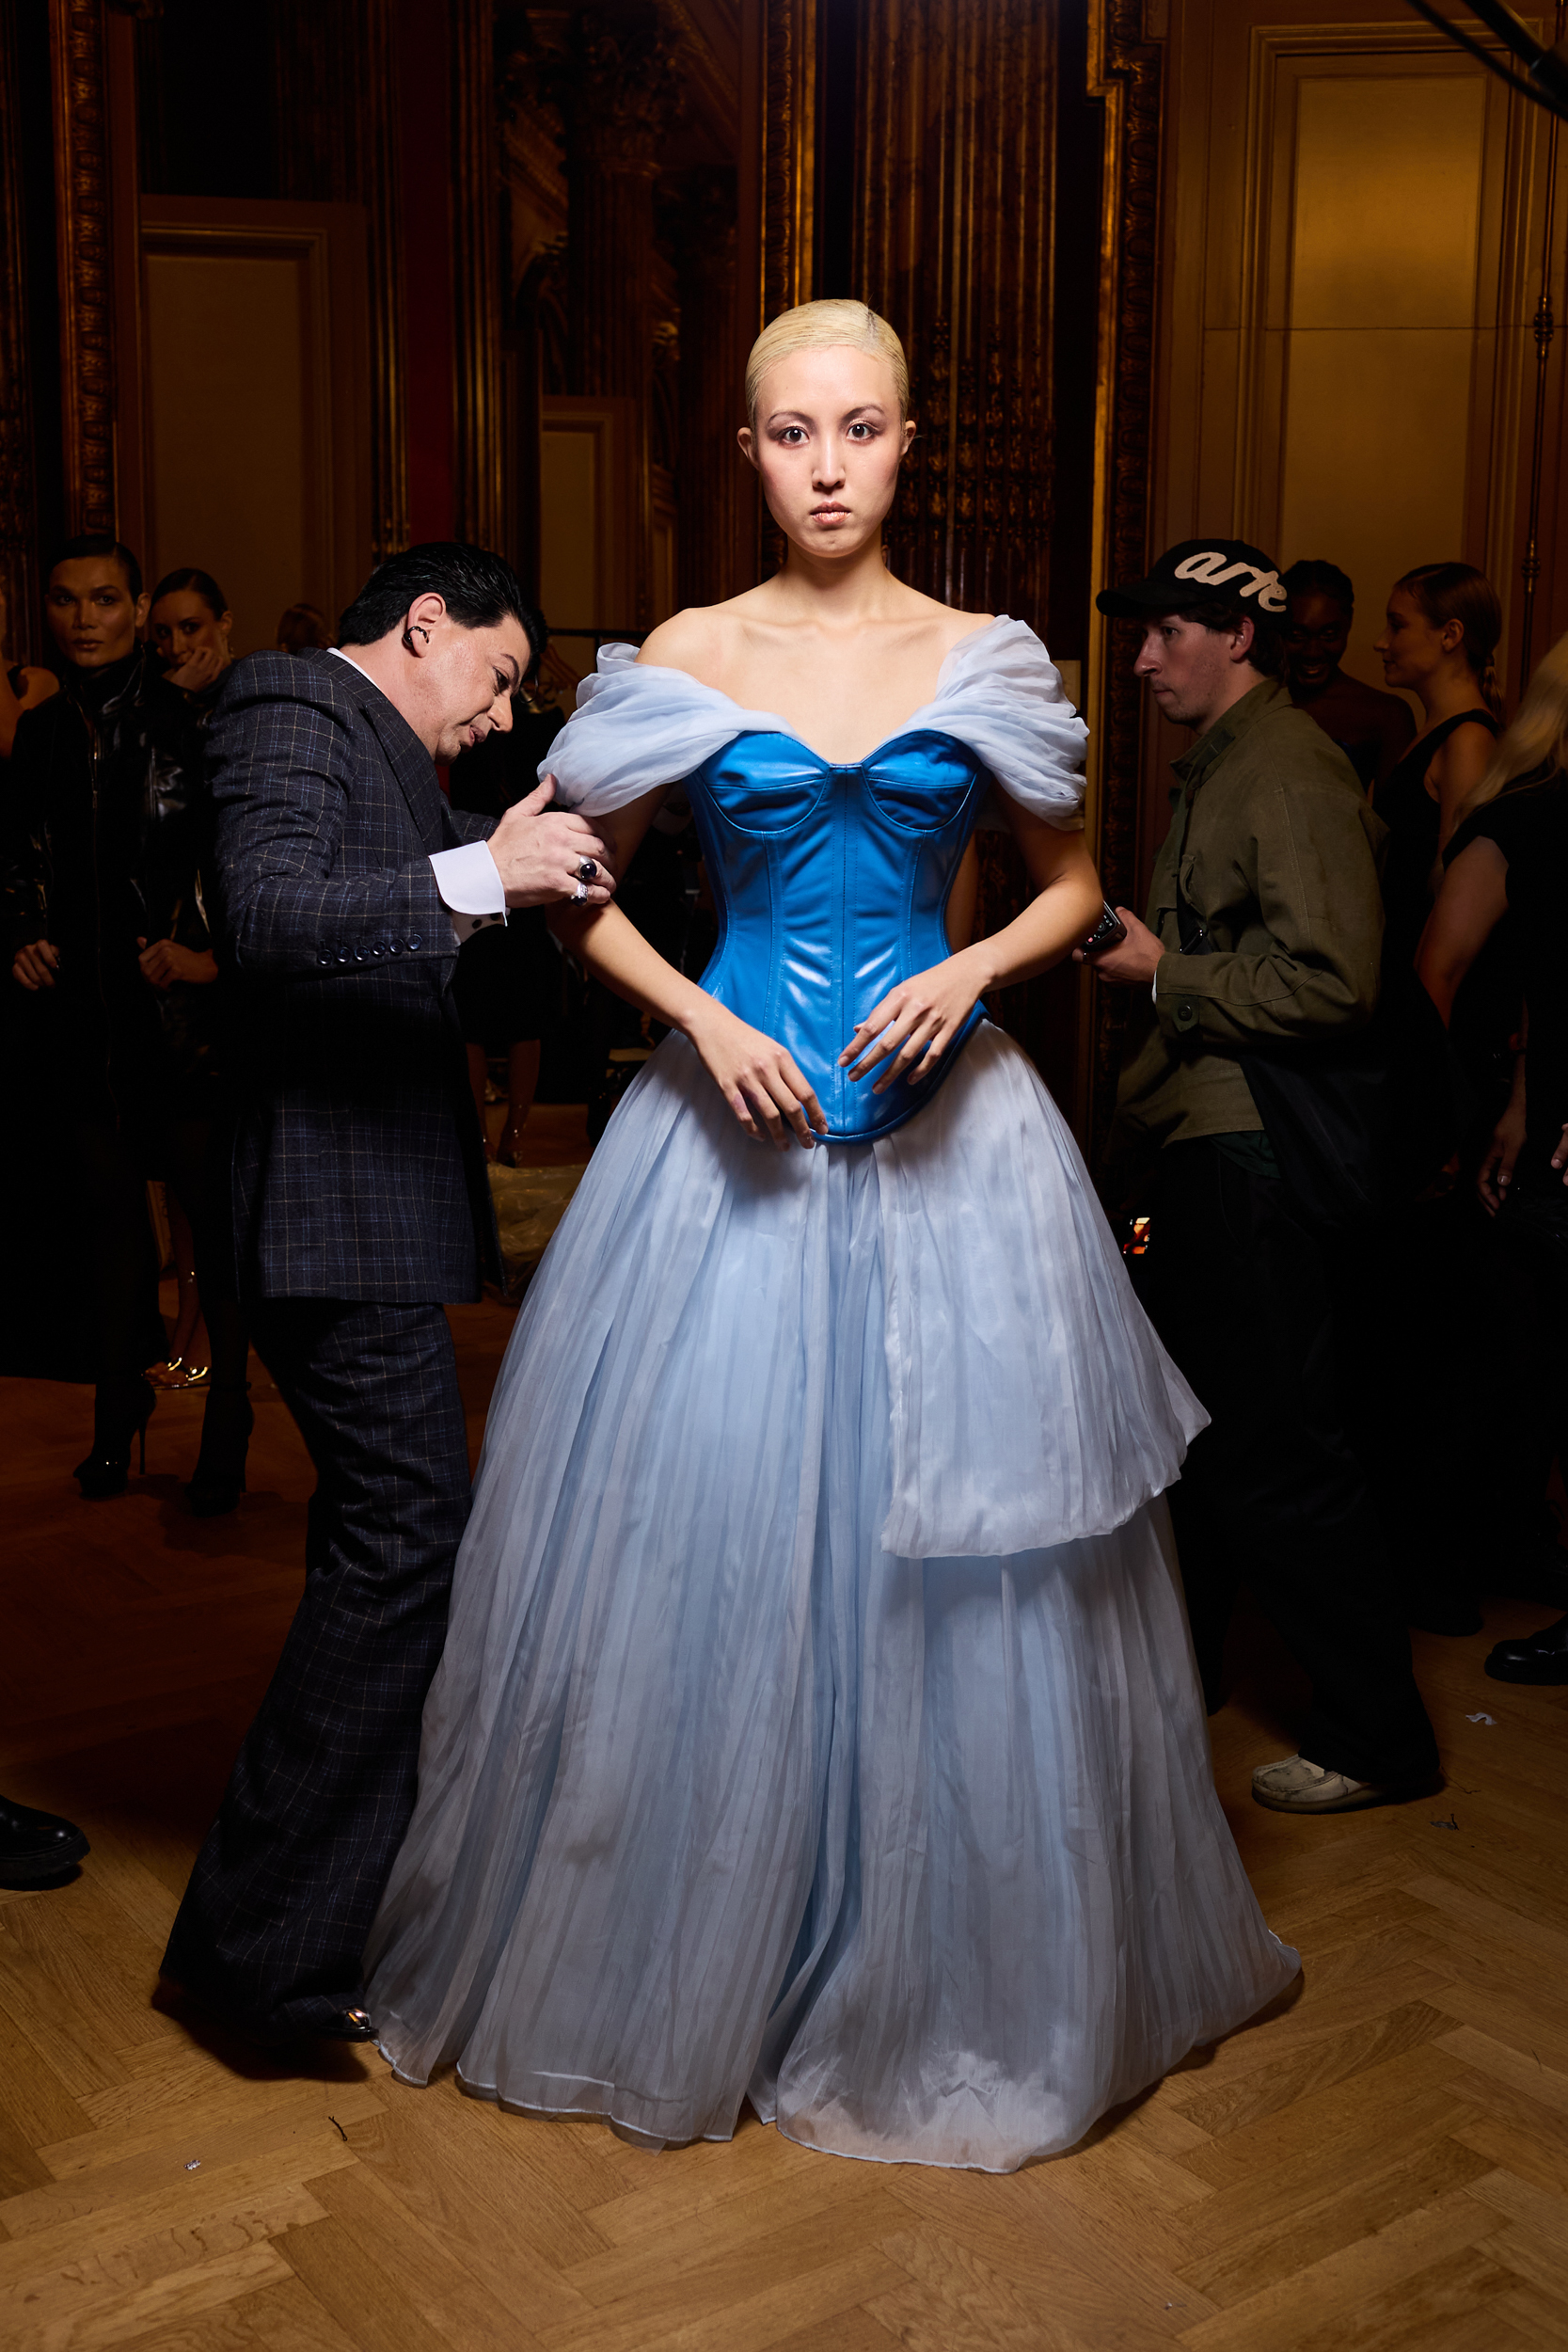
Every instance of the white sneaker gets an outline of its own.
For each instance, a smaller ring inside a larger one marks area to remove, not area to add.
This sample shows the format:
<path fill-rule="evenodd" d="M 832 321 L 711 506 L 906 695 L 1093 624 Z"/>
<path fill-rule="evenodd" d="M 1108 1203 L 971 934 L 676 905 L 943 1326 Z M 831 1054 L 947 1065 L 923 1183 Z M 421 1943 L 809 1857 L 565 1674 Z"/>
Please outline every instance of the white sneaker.
<path fill-rule="evenodd" d="M 1355 1780 L 1337 1772 L 1323 1769 L 1299 1754 L 1256 1769 L 1252 1777 L 1253 1799 L 1266 1807 L 1290 1813 L 1315 1814 L 1345 1811 L 1376 1804 L 1396 1792 L 1384 1785 Z"/>

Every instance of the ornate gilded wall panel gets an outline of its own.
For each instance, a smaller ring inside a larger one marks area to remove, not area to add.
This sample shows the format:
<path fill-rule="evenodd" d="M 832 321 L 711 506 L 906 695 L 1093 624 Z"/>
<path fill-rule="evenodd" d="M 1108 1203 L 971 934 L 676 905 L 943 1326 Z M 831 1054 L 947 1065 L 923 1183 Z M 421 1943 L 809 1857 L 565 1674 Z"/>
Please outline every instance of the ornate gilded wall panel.
<path fill-rule="evenodd" d="M 71 531 L 113 532 L 116 523 L 113 280 L 109 214 L 108 118 L 103 0 L 50 0 L 50 19 L 61 348 L 62 425 L 66 514 Z"/>
<path fill-rule="evenodd" d="M 451 0 L 452 279 L 454 337 L 455 525 L 459 537 L 495 548 L 502 538 L 500 283 L 499 214 L 501 198 L 494 56 L 493 0 Z"/>
<path fill-rule="evenodd" d="M 376 561 L 408 542 L 408 507 L 400 135 L 401 124 L 394 0 L 345 0 L 328 15 L 315 0 L 274 0 L 277 28 L 278 194 L 299 201 L 362 203 L 368 215 L 371 373 L 372 549 Z"/>
<path fill-rule="evenodd" d="M 733 374 L 736 294 L 735 174 L 721 167 L 705 167 L 686 173 L 665 215 L 672 244 L 679 257 L 680 371 L 678 495 L 689 522 L 678 537 L 678 601 L 680 605 L 710 605 L 751 584 L 750 578 L 736 580 L 735 551 L 748 480 L 734 450 L 734 432 L 741 415 L 740 389 Z"/>
<path fill-rule="evenodd" d="M 916 10 L 896 0 L 861 0 L 853 287 L 897 326 L 911 357 L 913 406 L 921 427 L 889 533 L 891 559 L 901 576 L 944 600 L 976 610 L 1006 611 L 1043 627 L 1048 607 L 1052 447 L 1051 346 L 1053 252 L 1055 8 L 1034 0 L 931 0 Z"/>
<path fill-rule="evenodd" d="M 36 578 L 37 546 L 31 404 L 28 381 L 22 171 L 14 130 L 20 119 L 14 19 L 9 10 L 0 8 L 0 582 L 8 607 L 9 650 L 22 662 L 34 659 L 38 649 Z"/>
<path fill-rule="evenodd" d="M 631 612 L 592 617 L 646 627 L 653 621 L 652 495 L 649 439 L 655 357 L 655 185 L 665 161 L 668 133 L 680 115 L 683 96 L 675 39 L 654 5 L 640 5 L 613 12 L 587 8 L 575 13 L 564 66 L 555 81 L 565 120 L 569 191 L 568 278 L 571 383 L 577 394 L 634 402 L 634 523 L 626 549 Z"/>
<path fill-rule="evenodd" d="M 763 248 L 756 326 L 812 296 L 814 289 L 816 229 L 818 0 L 758 0 L 764 21 L 762 155 Z"/>
<path fill-rule="evenodd" d="M 1101 245 L 1094 584 L 1137 577 L 1148 563 L 1164 41 L 1146 35 L 1143 0 L 1094 0 L 1090 19 L 1089 89 L 1106 101 Z M 1092 835 L 1105 890 L 1112 901 L 1130 903 L 1137 885 L 1145 695 L 1131 673 L 1136 647 L 1133 624 L 1098 619 L 1092 636 L 1087 715 L 1092 729 Z M 1094 1144 L 1102 1141 L 1114 1104 L 1128 1010 L 1127 993 L 1094 984 L 1087 1073 L 1087 1130 Z"/>

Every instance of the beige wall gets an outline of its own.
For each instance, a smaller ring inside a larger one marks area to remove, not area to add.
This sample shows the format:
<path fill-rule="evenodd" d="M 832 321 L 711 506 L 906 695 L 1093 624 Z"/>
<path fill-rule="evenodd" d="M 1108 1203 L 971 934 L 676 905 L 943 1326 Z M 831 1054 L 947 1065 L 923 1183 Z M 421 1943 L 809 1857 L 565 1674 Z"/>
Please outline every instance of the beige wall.
<path fill-rule="evenodd" d="M 1459 556 L 1489 572 L 1505 605 L 1504 678 L 1515 691 L 1535 363 L 1531 321 L 1540 286 L 1547 119 L 1416 17 L 1370 0 L 1185 0 L 1171 11 L 1153 539 L 1157 547 L 1197 533 L 1247 536 L 1286 564 L 1303 556 L 1326 557 L 1352 573 L 1358 602 L 1348 668 L 1374 685 L 1383 679 L 1372 647 L 1389 582 L 1411 564 Z M 1544 565 L 1532 639 L 1536 660 L 1568 620 L 1556 457 L 1562 423 L 1562 330 L 1551 358 L 1542 524 Z M 1159 723 L 1146 781 L 1146 865 L 1164 822 L 1165 765 L 1186 739 Z M 1568 174 L 1560 174 L 1553 300 L 1562 319 L 1563 214 Z"/>
<path fill-rule="evenodd" d="M 369 424 L 362 216 L 356 208 L 182 202 L 155 198 L 144 207 L 140 300 L 148 578 L 191 564 L 213 572 L 230 598 L 238 654 L 274 643 L 277 616 L 289 603 L 307 598 L 334 620 L 370 569 Z"/>
<path fill-rule="evenodd" d="M 636 404 L 626 398 L 564 395 L 546 397 L 541 413 L 539 597 L 548 622 L 556 661 L 577 677 L 594 669 L 594 652 L 592 636 L 572 634 L 572 630 L 618 629 L 630 626 L 629 560 L 634 543 L 632 450 Z"/>
<path fill-rule="evenodd" d="M 236 653 L 272 643 L 277 615 L 313 585 L 316 602 L 325 593 L 310 509 L 319 491 L 314 474 L 308 362 L 306 265 L 299 256 L 246 257 L 154 251 L 144 262 L 152 578 L 177 566 L 194 563 L 214 573 L 231 600 Z"/>
<path fill-rule="evenodd" d="M 1292 76 L 1295 117 L 1288 281 L 1278 301 L 1284 319 L 1265 331 L 1278 341 L 1282 421 L 1278 480 L 1259 513 L 1281 563 L 1328 552 L 1355 580 L 1359 601 L 1348 666 L 1370 683 L 1382 685 L 1381 666 L 1370 649 L 1381 626 L 1385 588 L 1415 563 L 1448 560 L 1466 545 L 1465 487 L 1471 469 L 1472 375 L 1486 321 L 1481 236 L 1488 90 L 1480 72 L 1318 72 Z"/>

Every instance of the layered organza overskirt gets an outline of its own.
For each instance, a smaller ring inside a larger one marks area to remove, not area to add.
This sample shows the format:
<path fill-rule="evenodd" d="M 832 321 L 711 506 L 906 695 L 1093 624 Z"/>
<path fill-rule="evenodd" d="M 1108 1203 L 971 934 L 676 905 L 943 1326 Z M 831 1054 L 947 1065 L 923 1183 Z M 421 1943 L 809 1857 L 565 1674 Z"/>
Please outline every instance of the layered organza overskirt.
<path fill-rule="evenodd" d="M 985 1026 L 924 1113 L 877 1144 L 776 1154 L 747 1141 L 683 1040 L 667 1041 L 619 1109 L 526 1300 L 493 1402 L 444 1660 L 427 1707 L 418 1807 L 366 1956 L 383 2051 L 415 2083 L 454 2059 L 465 2088 L 524 2110 L 599 2115 L 655 2143 L 729 2136 L 746 2097 L 798 2141 L 855 2156 L 1004 2169 L 1074 2142 L 1098 2115 L 1268 2002 L 1297 1964 L 1263 1924 L 1216 1799 L 1162 1495 L 1202 1416 L 1140 1313 L 1064 1123 L 1024 1057 Z"/>

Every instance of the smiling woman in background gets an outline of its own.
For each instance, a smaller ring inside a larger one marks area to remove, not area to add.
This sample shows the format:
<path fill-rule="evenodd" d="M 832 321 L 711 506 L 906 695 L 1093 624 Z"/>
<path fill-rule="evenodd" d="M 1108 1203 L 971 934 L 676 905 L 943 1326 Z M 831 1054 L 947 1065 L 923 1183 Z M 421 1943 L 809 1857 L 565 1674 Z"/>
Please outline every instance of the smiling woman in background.
<path fill-rule="evenodd" d="M 1283 631 L 1291 701 L 1307 711 L 1345 753 L 1369 790 L 1390 772 L 1412 739 L 1416 728 L 1407 705 L 1398 696 L 1383 692 L 1346 674 L 1341 667 L 1354 617 L 1354 587 L 1348 575 L 1328 561 L 1300 560 L 1281 576 L 1289 599 L 1287 626 Z"/>

